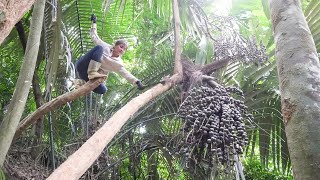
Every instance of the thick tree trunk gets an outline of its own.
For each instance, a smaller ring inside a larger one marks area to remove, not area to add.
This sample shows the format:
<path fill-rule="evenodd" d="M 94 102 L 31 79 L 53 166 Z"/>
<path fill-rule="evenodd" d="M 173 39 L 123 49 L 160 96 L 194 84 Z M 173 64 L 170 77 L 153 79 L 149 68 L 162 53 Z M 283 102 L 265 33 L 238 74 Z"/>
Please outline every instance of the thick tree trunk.
<path fill-rule="evenodd" d="M 21 1 L 13 0 L 5 0 L 7 1 L 2 0 L 0 3 L 0 45 L 9 34 L 14 26 L 23 16 L 25 12 L 29 10 L 35 1 L 36 0 L 25 0 Z"/>
<path fill-rule="evenodd" d="M 269 0 L 270 9 L 276 46 L 276 55 L 277 65 L 281 94 L 282 111 L 288 143 L 289 150 L 292 163 L 294 179 L 312 180 L 319 179 L 320 175 L 320 86 L 320 66 L 314 42 L 311 33 L 301 9 L 301 5 L 299 0 Z"/>
<path fill-rule="evenodd" d="M 24 59 L 14 93 L 11 102 L 10 102 L 8 111 L 3 120 L 0 127 L 0 166 L 4 166 L 3 165 L 5 158 L 10 146 L 18 124 L 24 109 L 25 104 L 27 99 L 33 75 L 36 63 L 39 48 L 41 31 L 42 29 L 44 11 L 45 1 L 43 0 L 38 0 L 35 5 L 30 27 L 30 34 L 28 39 L 26 51 Z"/>
<path fill-rule="evenodd" d="M 165 85 L 159 84 L 133 99 L 118 111 L 90 138 L 73 154 L 51 174 L 47 180 L 66 179 L 70 180 L 75 179 L 79 179 L 81 176 L 91 165 L 98 157 L 103 150 L 112 139 L 131 116 L 132 116 L 142 107 L 156 97 L 170 89 L 173 85 L 180 82 L 182 78 L 178 75 L 174 75 Z"/>

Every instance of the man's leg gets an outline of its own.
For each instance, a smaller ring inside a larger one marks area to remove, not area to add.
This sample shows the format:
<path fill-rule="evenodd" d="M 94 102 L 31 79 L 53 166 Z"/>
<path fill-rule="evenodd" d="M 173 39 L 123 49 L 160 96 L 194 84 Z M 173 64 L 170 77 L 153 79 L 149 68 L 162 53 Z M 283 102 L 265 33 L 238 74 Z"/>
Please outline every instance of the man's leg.
<path fill-rule="evenodd" d="M 100 74 L 97 72 L 99 69 L 101 65 L 101 59 L 103 51 L 103 47 L 101 46 L 96 46 L 84 55 L 75 63 L 76 69 L 80 78 L 86 81 L 87 81 L 90 79 L 96 78 L 99 77 L 104 77 L 107 75 L 101 74 Z"/>
<path fill-rule="evenodd" d="M 93 92 L 97 93 L 98 94 L 102 94 L 106 93 L 107 89 L 108 88 L 104 85 L 106 84 L 100 84 L 98 87 L 93 90 Z"/>
<path fill-rule="evenodd" d="M 101 65 L 101 59 L 103 51 L 103 47 L 101 46 L 95 46 L 96 49 L 92 56 L 91 60 L 88 66 L 87 72 L 88 74 L 88 78 L 91 79 L 102 77 L 106 77 L 106 75 L 105 74 L 101 74 L 97 71 L 100 69 Z"/>

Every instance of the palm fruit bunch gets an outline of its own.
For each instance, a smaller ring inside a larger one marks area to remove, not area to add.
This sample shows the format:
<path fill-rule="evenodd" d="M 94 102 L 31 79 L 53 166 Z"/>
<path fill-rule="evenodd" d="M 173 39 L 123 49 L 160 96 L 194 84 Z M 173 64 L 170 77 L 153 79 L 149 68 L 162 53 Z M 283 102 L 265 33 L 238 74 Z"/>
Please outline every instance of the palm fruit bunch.
<path fill-rule="evenodd" d="M 247 112 L 247 108 L 242 100 L 235 99 L 235 97 L 241 97 L 243 100 L 243 93 L 240 89 L 233 87 L 224 87 L 219 85 L 213 88 L 210 86 L 205 86 L 195 87 L 191 89 L 188 96 L 180 106 L 177 113 L 178 117 L 184 120 L 184 124 L 181 130 L 183 133 L 183 139 L 178 146 L 179 154 L 186 157 L 186 159 L 193 160 L 197 162 L 202 161 L 206 161 L 212 167 L 216 164 L 221 164 L 230 169 L 235 164 L 235 155 L 242 154 L 244 149 L 244 146 L 248 144 L 248 138 L 246 133 L 244 120 L 252 119 L 252 115 Z"/>
<path fill-rule="evenodd" d="M 232 38 L 232 39 L 225 37 L 221 37 L 216 40 L 214 45 L 215 49 L 215 53 L 217 60 L 219 60 L 227 58 L 231 60 L 232 61 L 238 61 L 246 63 L 263 63 L 267 61 L 268 60 L 268 56 L 266 54 L 266 48 L 262 42 L 261 41 L 259 46 L 255 39 L 248 39 L 240 38 L 240 36 L 235 36 L 238 38 Z"/>

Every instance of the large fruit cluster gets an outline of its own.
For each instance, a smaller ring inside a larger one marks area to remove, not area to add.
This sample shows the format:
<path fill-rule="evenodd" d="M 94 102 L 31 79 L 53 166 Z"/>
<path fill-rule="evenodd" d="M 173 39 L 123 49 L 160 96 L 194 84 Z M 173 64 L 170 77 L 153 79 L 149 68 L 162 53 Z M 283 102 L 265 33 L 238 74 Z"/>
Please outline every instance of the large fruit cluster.
<path fill-rule="evenodd" d="M 227 58 L 231 60 L 232 61 L 238 61 L 246 63 L 263 63 L 267 61 L 268 60 L 268 56 L 266 54 L 266 48 L 261 41 L 259 46 L 255 39 L 248 39 L 241 38 L 238 36 L 236 36 L 237 38 L 232 39 L 225 37 L 218 38 L 215 42 L 215 53 L 217 60 L 219 60 Z"/>
<path fill-rule="evenodd" d="M 242 91 L 234 87 L 229 87 L 217 86 L 214 88 L 205 86 L 201 86 L 196 88 L 191 89 L 189 95 L 181 105 L 177 113 L 185 122 L 182 130 L 184 137 L 179 146 L 179 153 L 188 159 L 192 159 L 198 162 L 202 160 L 207 162 L 211 167 L 218 162 L 227 167 L 233 167 L 235 160 L 234 155 L 242 154 L 244 146 L 248 144 L 248 138 L 245 129 L 244 119 L 251 119 L 252 115 L 247 113 L 247 107 L 245 106 L 243 101 L 235 99 L 232 95 L 244 98 Z"/>

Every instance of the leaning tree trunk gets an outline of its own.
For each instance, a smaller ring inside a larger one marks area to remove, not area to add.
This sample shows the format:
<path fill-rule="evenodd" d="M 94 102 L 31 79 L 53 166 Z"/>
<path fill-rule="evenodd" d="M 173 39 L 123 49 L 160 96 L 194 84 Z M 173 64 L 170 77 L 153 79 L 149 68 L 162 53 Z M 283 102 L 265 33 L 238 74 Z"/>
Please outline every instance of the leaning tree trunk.
<path fill-rule="evenodd" d="M 5 158 L 10 146 L 17 127 L 20 119 L 23 112 L 24 108 L 28 95 L 34 71 L 36 63 L 40 41 L 41 32 L 42 28 L 44 11 L 45 4 L 45 0 L 38 0 L 35 5 L 32 17 L 30 28 L 30 32 L 27 44 L 26 52 L 19 76 L 17 82 L 16 86 L 11 102 L 10 102 L 8 111 L 3 120 L 0 127 L 0 166 L 4 166 L 3 165 Z"/>
<path fill-rule="evenodd" d="M 21 19 L 25 12 L 29 10 L 35 1 L 36 0 L 25 0 L 21 1 L 13 0 L 8 0 L 4 1 L 2 0 L 0 3 L 0 45 L 9 34 L 16 23 Z"/>
<path fill-rule="evenodd" d="M 320 67 L 319 60 L 313 39 L 311 33 L 301 9 L 301 5 L 299 0 L 270 0 L 269 2 L 272 21 L 276 46 L 276 52 L 275 56 L 277 61 L 277 66 L 280 86 L 281 96 L 282 111 L 288 143 L 289 151 L 293 169 L 293 174 L 295 179 L 312 180 L 319 179 L 320 175 L 320 86 Z"/>
<path fill-rule="evenodd" d="M 175 74 L 171 78 L 167 80 L 165 84 L 159 84 L 133 99 L 120 109 L 94 134 L 74 153 L 49 176 L 47 180 L 64 179 L 79 179 L 82 175 L 92 164 L 99 156 L 103 150 L 112 139 L 120 130 L 121 128 L 131 116 L 132 116 L 142 107 L 158 96 L 170 89 L 174 85 L 180 83 L 182 80 L 182 65 L 180 55 L 181 55 L 180 36 L 180 20 L 178 12 L 178 0 L 173 0 L 173 9 L 175 25 L 175 66 L 174 70 Z"/>
<path fill-rule="evenodd" d="M 181 77 L 176 74 L 168 81 L 163 85 L 159 84 L 133 99 L 120 109 L 94 134 L 74 153 L 49 176 L 47 180 L 66 179 L 70 180 L 75 179 L 79 179 L 93 163 L 99 156 L 103 150 L 112 139 L 120 130 L 121 128 L 131 116 L 132 116 L 142 107 L 159 95 L 165 92 L 173 86 L 181 81 Z"/>

